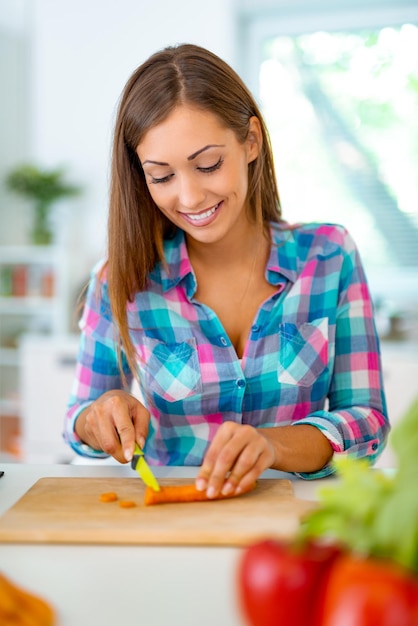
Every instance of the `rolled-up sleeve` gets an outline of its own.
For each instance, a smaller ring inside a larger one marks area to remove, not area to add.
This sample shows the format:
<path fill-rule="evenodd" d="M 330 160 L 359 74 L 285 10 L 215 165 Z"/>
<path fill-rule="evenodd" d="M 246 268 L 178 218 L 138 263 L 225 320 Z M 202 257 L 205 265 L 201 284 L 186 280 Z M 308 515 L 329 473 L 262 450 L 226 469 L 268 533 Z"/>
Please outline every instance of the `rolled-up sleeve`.
<path fill-rule="evenodd" d="M 358 457 L 365 457 L 373 464 L 384 449 L 389 431 L 389 423 L 384 392 L 379 340 L 374 319 L 373 305 L 361 262 L 356 247 L 348 233 L 345 233 L 344 257 L 340 279 L 340 293 L 336 323 L 334 368 L 328 398 L 328 409 L 314 412 L 294 424 L 312 424 L 319 428 L 328 439 L 335 453 L 345 453 Z M 304 478 L 320 478 L 333 472 L 332 464 L 317 472 L 310 474 L 299 474 Z"/>

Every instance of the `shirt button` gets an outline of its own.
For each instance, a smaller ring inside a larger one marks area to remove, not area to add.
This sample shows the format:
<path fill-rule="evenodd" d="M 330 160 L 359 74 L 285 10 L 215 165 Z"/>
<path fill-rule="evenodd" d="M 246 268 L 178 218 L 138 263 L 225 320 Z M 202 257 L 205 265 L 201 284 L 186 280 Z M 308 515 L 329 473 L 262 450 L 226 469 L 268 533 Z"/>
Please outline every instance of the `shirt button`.
<path fill-rule="evenodd" d="M 245 387 L 246 383 L 246 381 L 245 380 L 241 378 L 242 379 L 237 379 L 236 382 L 237 387 L 241 388 Z"/>
<path fill-rule="evenodd" d="M 252 327 L 252 331 L 255 333 L 259 332 L 260 328 L 261 327 L 257 324 L 254 324 Z"/>
<path fill-rule="evenodd" d="M 220 339 L 220 340 L 222 344 L 222 345 L 227 346 L 228 344 L 228 343 L 225 337 L 221 336 Z"/>

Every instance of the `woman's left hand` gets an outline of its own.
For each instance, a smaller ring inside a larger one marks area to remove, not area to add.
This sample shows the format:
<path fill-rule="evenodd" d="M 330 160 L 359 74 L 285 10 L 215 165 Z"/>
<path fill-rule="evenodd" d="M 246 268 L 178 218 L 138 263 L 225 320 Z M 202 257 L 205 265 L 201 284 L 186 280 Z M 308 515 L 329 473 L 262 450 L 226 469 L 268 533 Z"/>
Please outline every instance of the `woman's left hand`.
<path fill-rule="evenodd" d="M 197 489 L 201 491 L 206 490 L 208 498 L 213 498 L 219 494 L 228 495 L 238 494 L 247 490 L 252 486 L 262 472 L 274 465 L 275 459 L 275 450 L 272 442 L 267 439 L 260 431 L 249 425 L 238 424 L 228 420 L 221 425 L 208 449 L 197 477 L 196 482 Z"/>

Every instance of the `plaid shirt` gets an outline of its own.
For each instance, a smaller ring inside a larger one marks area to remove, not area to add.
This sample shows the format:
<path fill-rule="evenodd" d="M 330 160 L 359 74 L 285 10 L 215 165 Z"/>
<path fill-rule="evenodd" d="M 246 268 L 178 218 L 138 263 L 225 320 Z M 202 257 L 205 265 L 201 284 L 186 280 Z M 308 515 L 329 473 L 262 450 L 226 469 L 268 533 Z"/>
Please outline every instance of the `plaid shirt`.
<path fill-rule="evenodd" d="M 238 359 L 235 349 L 215 313 L 194 299 L 196 280 L 188 256 L 183 233 L 180 229 L 174 238 L 165 242 L 166 267 L 160 262 L 150 274 L 149 286 L 127 305 L 130 333 L 138 355 L 138 370 L 142 400 L 152 415 L 145 451 L 149 464 L 172 465 L 200 465 L 206 450 L 220 424 L 227 420 L 262 428 L 291 424 L 311 424 L 319 428 L 328 439 L 336 453 L 345 452 L 374 461 L 383 449 L 389 428 L 384 397 L 378 339 L 374 322 L 372 304 L 358 252 L 350 236 L 342 226 L 323 224 L 309 224 L 291 228 L 284 224 L 271 224 L 272 247 L 265 274 L 269 283 L 277 287 L 277 292 L 260 306 L 249 334 L 242 360 Z M 101 289 L 97 289 L 99 265 L 93 272 L 80 325 L 80 348 L 75 380 L 66 417 L 64 437 L 77 453 L 89 456 L 106 456 L 80 442 L 74 430 L 75 419 L 82 410 L 106 391 L 122 387 L 114 339 L 115 331 L 109 304 L 106 277 L 102 277 Z M 332 473 L 332 468 L 328 465 L 318 472 L 297 475 L 307 478 L 317 478 Z M 132 379 L 124 358 L 123 365 L 129 383 Z"/>

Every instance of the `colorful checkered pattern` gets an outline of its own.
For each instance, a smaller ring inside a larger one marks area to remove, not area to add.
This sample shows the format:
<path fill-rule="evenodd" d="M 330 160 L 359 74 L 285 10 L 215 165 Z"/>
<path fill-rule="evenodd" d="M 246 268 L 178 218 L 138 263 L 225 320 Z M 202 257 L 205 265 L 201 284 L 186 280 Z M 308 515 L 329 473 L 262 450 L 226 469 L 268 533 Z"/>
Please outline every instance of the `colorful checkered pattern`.
<path fill-rule="evenodd" d="M 196 280 L 188 258 L 183 232 L 179 230 L 174 238 L 165 242 L 166 268 L 161 263 L 151 272 L 148 290 L 140 293 L 127 308 L 131 336 L 137 351 L 138 372 L 143 400 L 152 415 L 145 451 L 149 464 L 174 465 L 200 465 L 208 445 L 220 424 L 225 420 L 265 428 L 289 424 L 312 424 L 321 429 L 337 453 L 345 452 L 374 461 L 383 449 L 388 430 L 378 341 L 370 296 L 357 250 L 350 236 L 342 226 L 313 223 L 290 229 L 287 224 L 271 224 L 272 247 L 266 270 L 266 278 L 278 291 L 260 307 L 251 329 L 241 361 L 214 311 L 195 300 Z M 114 341 L 115 331 L 111 316 L 105 276 L 98 290 L 99 265 L 93 272 L 81 323 L 80 348 L 76 376 L 66 418 L 64 437 L 77 453 L 89 456 L 106 456 L 81 443 L 75 434 L 74 425 L 80 411 L 106 391 L 122 387 Z M 329 465 L 318 472 L 299 475 L 306 478 L 317 478 L 329 474 L 333 469 Z M 130 383 L 133 379 L 124 361 L 124 369 Z"/>

